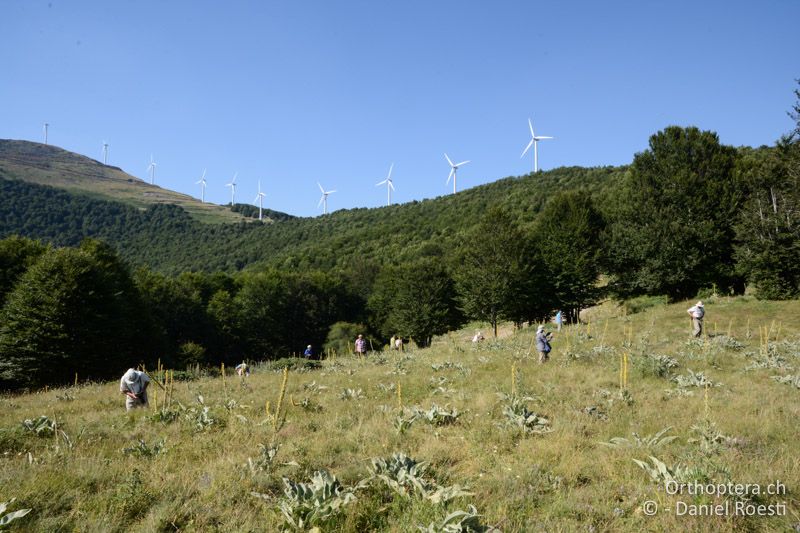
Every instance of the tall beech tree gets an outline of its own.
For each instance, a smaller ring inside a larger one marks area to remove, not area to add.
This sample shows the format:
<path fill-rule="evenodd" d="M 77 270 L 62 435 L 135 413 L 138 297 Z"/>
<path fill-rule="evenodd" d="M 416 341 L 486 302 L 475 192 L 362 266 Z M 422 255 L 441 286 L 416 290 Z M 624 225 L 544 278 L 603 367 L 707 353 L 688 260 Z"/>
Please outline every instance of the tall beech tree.
<path fill-rule="evenodd" d="M 686 298 L 694 295 L 700 288 L 715 285 L 721 289 L 742 288 L 734 270 L 733 250 L 734 222 L 743 198 L 743 191 L 734 178 L 735 149 L 720 144 L 717 134 L 692 127 L 685 128 L 672 126 L 651 136 L 648 150 L 637 154 L 621 186 L 615 195 L 616 201 L 610 212 L 610 221 L 605 239 L 606 270 L 613 275 L 612 287 L 618 295 L 663 294 L 675 298 Z"/>

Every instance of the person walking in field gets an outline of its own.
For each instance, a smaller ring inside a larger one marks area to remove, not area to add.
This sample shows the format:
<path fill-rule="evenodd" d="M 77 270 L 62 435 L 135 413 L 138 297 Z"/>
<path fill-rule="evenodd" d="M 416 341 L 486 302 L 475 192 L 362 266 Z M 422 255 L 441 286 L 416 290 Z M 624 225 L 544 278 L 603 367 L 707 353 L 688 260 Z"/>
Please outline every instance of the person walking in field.
<path fill-rule="evenodd" d="M 557 331 L 561 332 L 563 321 L 563 315 L 561 310 L 558 310 L 555 316 L 554 321 L 557 327 Z"/>
<path fill-rule="evenodd" d="M 355 342 L 355 352 L 357 356 L 362 356 L 366 355 L 366 340 L 364 339 L 362 334 L 359 334 Z"/>
<path fill-rule="evenodd" d="M 235 368 L 237 375 L 246 377 L 250 375 L 250 369 L 249 365 L 244 362 L 243 362 L 238 365 Z"/>
<path fill-rule="evenodd" d="M 698 339 L 701 336 L 703 328 L 703 321 L 705 312 L 704 309 L 704 305 L 702 301 L 698 301 L 696 305 L 687 310 L 687 312 L 690 316 L 692 321 L 693 329 L 693 336 Z"/>
<path fill-rule="evenodd" d="M 314 356 L 312 345 L 308 345 L 303 354 L 305 358 L 310 359 Z"/>
<path fill-rule="evenodd" d="M 537 329 L 535 341 L 537 349 L 539 353 L 539 363 L 542 364 L 548 361 L 551 348 L 550 341 L 552 337 L 552 333 L 545 333 L 545 329 L 544 325 L 539 325 Z"/>
<path fill-rule="evenodd" d="M 126 411 L 138 408 L 148 406 L 147 389 L 150 379 L 145 372 L 140 371 L 130 368 L 122 377 L 120 381 L 120 392 L 126 395 Z"/>

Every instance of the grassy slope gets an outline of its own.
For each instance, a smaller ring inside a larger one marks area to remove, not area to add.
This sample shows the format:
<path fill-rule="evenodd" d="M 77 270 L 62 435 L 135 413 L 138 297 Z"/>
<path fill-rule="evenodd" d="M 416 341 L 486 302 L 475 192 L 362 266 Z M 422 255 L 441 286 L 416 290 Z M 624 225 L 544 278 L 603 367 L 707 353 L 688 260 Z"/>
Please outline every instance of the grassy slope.
<path fill-rule="evenodd" d="M 150 420 L 150 412 L 125 413 L 116 382 L 0 398 L 0 500 L 18 497 L 14 508 L 34 508 L 19 524 L 25 529 L 41 531 L 122 531 L 132 525 L 142 531 L 275 531 L 283 523 L 275 502 L 282 494 L 281 476 L 305 481 L 314 469 L 326 468 L 349 486 L 365 476 L 371 458 L 400 451 L 431 464 L 432 475 L 443 485 L 467 485 L 474 494 L 441 507 L 419 499 L 405 500 L 387 490 L 364 490 L 335 523 L 335 531 L 412 531 L 472 502 L 487 522 L 507 531 L 640 531 L 784 531 L 800 521 L 797 499 L 800 471 L 796 453 L 800 390 L 771 380 L 771 375 L 797 374 L 800 366 L 800 303 L 720 298 L 707 302 L 707 329 L 720 335 L 700 343 L 688 341 L 687 303 L 655 308 L 625 318 L 609 306 L 593 310 L 590 338 L 586 326 L 569 327 L 555 338 L 552 362 L 540 367 L 528 353 L 532 332 L 530 328 L 473 348 L 469 330 L 439 338 L 431 349 L 370 357 L 366 362 L 347 358 L 324 362 L 324 369 L 288 375 L 286 422 L 276 435 L 264 421 L 264 401 L 277 402 L 281 373 L 256 371 L 243 388 L 235 378 L 228 378 L 225 392 L 221 378 L 177 384 L 177 399 L 188 407 L 201 392 L 213 415 L 226 421 L 225 427 L 195 433 L 187 420 L 166 425 Z M 765 484 L 780 479 L 788 488 L 789 516 L 781 518 L 680 518 L 664 512 L 651 519 L 639 510 L 645 499 L 673 505 L 678 497 L 664 496 L 633 461 L 651 454 L 671 465 L 680 462 L 702 467 L 718 480 L 725 480 L 711 465 L 726 469 L 734 482 Z M 680 361 L 676 374 L 698 371 L 723 384 L 708 391 L 708 416 L 735 444 L 703 457 L 690 428 L 704 419 L 706 408 L 702 389 L 695 389 L 692 396 L 666 398 L 665 389 L 676 388 L 667 379 L 644 375 L 638 369 L 643 353 L 670 355 Z M 511 392 L 511 365 L 517 361 L 520 391 L 535 396 L 530 408 L 551 418 L 553 433 L 526 437 L 501 426 L 504 419 L 496 391 Z M 452 405 L 464 413 L 456 425 L 436 428 L 418 421 L 402 436 L 393 429 L 397 396 L 376 386 L 400 382 L 404 406 Z M 744 370 L 758 357 L 759 326 L 772 324 L 773 346 L 796 370 Z M 670 425 L 678 439 L 660 449 L 612 449 L 597 444 L 612 438 L 651 435 Z M 21 431 L 20 421 L 43 414 L 59 419 L 74 445 L 68 450 L 62 441 L 39 438 Z M 259 455 L 258 443 L 280 443 L 276 463 L 296 461 L 300 467 L 281 464 L 270 474 L 249 472 L 246 461 Z M 617 399 L 619 358 L 630 327 L 632 341 L 630 383 L 633 406 Z M 120 452 L 138 440 L 166 439 L 167 453 L 151 459 L 135 458 Z M 290 404 L 290 396 L 297 403 L 306 396 L 324 407 L 313 414 Z M 366 398 L 346 401 L 338 398 L 343 388 L 362 389 Z M 744 347 L 738 350 L 721 347 L 727 329 Z M 465 369 L 433 370 L 431 363 L 460 362 Z M 608 414 L 605 421 L 582 412 L 593 405 Z M 445 393 L 436 393 L 429 380 L 446 377 Z M 250 495 L 251 490 L 275 496 L 272 505 Z M 328 388 L 315 394 L 302 386 L 313 381 Z M 230 414 L 224 407 L 226 397 L 239 403 Z M 595 350 L 604 338 L 608 350 Z M 66 394 L 74 395 L 74 401 L 58 400 Z"/>
<path fill-rule="evenodd" d="M 62 188 L 74 193 L 84 194 L 102 199 L 119 201 L 141 208 L 154 204 L 174 204 L 180 206 L 199 221 L 209 223 L 238 222 L 246 219 L 240 214 L 232 212 L 227 207 L 201 202 L 191 196 L 152 185 L 115 167 L 106 165 L 92 159 L 52 146 L 32 142 L 0 139 L 0 173 L 8 179 L 15 179 Z"/>

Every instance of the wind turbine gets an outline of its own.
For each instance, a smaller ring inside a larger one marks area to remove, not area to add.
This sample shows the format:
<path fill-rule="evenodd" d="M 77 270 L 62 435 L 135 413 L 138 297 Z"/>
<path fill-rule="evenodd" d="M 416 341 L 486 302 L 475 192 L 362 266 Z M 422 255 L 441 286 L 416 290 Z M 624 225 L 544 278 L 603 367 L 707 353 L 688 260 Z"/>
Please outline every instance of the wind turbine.
<path fill-rule="evenodd" d="M 102 144 L 103 148 L 103 165 L 107 164 L 108 150 L 109 144 L 105 141 L 104 140 Z"/>
<path fill-rule="evenodd" d="M 448 185 L 452 177 L 453 181 L 453 193 L 456 193 L 456 177 L 458 168 L 463 165 L 470 162 L 470 160 L 468 160 L 455 164 L 449 158 L 445 152 L 445 157 L 451 167 L 451 170 L 447 180 Z"/>
<path fill-rule="evenodd" d="M 195 183 L 201 185 L 201 202 L 205 203 L 204 202 L 204 193 L 206 186 L 206 178 L 205 180 L 206 173 L 206 169 L 204 169 L 201 179 Z"/>
<path fill-rule="evenodd" d="M 330 194 L 337 192 L 336 190 L 325 191 L 318 181 L 318 186 L 321 192 L 322 192 L 322 196 L 319 201 L 318 206 L 323 205 L 323 214 L 327 214 L 327 199 Z"/>
<path fill-rule="evenodd" d="M 233 177 L 232 181 L 224 186 L 229 187 L 231 187 L 231 206 L 233 207 L 235 201 L 235 197 L 236 183 L 235 181 L 237 176 L 238 176 L 238 172 L 236 172 Z M 259 192 L 260 190 L 260 185 L 259 187 Z"/>
<path fill-rule="evenodd" d="M 531 119 L 529 117 L 529 126 L 531 134 L 531 140 L 526 147 L 521 156 L 522 159 L 533 144 L 534 150 L 534 173 L 538 172 L 538 141 L 546 139 L 554 139 L 550 136 L 535 136 L 534 129 Z"/>
<path fill-rule="evenodd" d="M 391 176 L 393 167 L 393 163 L 392 163 L 388 174 L 386 179 L 376 184 L 376 187 L 385 184 L 387 185 L 387 206 L 391 205 L 391 193 L 394 189 L 393 182 L 391 179 Z"/>
<path fill-rule="evenodd" d="M 48 143 L 48 131 L 49 123 L 45 123 L 43 124 L 44 138 L 44 144 L 47 145 Z"/>
<path fill-rule="evenodd" d="M 260 183 L 260 179 L 258 182 L 258 193 L 254 201 L 258 201 L 259 205 L 259 220 L 263 219 L 262 213 L 263 209 L 263 199 L 266 195 L 261 190 Z"/>
<path fill-rule="evenodd" d="M 153 155 L 151 153 L 150 163 L 147 169 L 150 175 L 150 185 L 154 184 L 154 181 L 155 171 L 157 164 L 155 163 L 153 159 Z"/>

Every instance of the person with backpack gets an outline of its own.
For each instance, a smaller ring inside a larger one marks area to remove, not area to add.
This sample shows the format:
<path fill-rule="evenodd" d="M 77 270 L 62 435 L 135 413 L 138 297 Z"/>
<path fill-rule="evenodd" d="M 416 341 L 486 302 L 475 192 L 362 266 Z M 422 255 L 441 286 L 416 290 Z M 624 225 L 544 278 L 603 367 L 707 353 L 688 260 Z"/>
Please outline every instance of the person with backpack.
<path fill-rule="evenodd" d="M 690 316 L 692 321 L 693 329 L 693 336 L 698 339 L 701 336 L 703 328 L 703 321 L 705 312 L 704 309 L 704 305 L 702 301 L 698 301 L 696 305 L 687 310 L 687 312 Z"/>
<path fill-rule="evenodd" d="M 539 325 L 537 329 L 535 341 L 537 350 L 539 353 L 539 363 L 542 364 L 548 361 L 551 348 L 550 341 L 552 337 L 552 333 L 545 333 L 545 325 Z"/>

